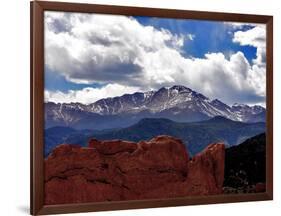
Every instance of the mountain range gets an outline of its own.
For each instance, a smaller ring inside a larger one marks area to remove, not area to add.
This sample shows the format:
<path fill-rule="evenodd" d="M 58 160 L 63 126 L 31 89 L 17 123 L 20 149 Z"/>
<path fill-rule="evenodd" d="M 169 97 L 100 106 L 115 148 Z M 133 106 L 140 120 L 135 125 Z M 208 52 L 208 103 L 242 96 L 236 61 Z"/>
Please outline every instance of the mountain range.
<path fill-rule="evenodd" d="M 165 118 L 179 122 L 193 122 L 207 120 L 217 116 L 222 116 L 234 121 L 247 122 L 265 122 L 265 116 L 266 110 L 261 106 L 251 106 L 243 104 L 235 104 L 230 106 L 217 99 L 212 100 L 202 94 L 184 86 L 177 85 L 170 87 L 163 87 L 156 91 L 138 92 L 131 94 L 127 94 L 117 97 L 102 99 L 90 104 L 74 103 L 61 103 L 45 102 L 45 128 L 57 126 L 70 127 L 76 129 L 98 129 L 123 128 L 135 124 L 144 118 Z"/>
<path fill-rule="evenodd" d="M 116 129 L 94 130 L 85 129 L 79 130 L 67 127 L 53 127 L 45 130 L 45 156 L 49 154 L 56 145 L 64 143 L 73 144 L 78 144 L 86 147 L 89 139 L 94 138 L 100 140 L 108 140 L 119 139 L 137 142 L 143 140 L 148 140 L 156 136 L 165 134 L 176 137 L 182 140 L 192 155 L 193 155 L 201 151 L 209 144 L 214 142 L 223 141 L 228 146 L 238 145 L 247 139 L 265 131 L 265 122 L 247 123 L 231 120 L 221 116 L 217 116 L 208 120 L 197 122 L 186 122 L 188 123 L 176 122 L 168 119 L 160 118 L 144 118 L 137 123 L 128 127 Z"/>

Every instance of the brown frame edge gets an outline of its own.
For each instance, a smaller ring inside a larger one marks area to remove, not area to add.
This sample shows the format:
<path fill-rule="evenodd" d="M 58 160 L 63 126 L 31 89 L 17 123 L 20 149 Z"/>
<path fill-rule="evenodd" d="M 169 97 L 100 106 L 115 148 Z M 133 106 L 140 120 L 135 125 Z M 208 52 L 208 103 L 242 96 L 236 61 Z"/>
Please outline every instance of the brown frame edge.
<path fill-rule="evenodd" d="M 44 203 L 44 175 L 43 171 L 44 169 L 43 146 L 43 128 L 44 120 L 43 111 L 44 105 L 43 100 L 44 96 L 43 93 L 44 87 L 43 70 L 44 62 L 43 31 L 43 9 L 38 1 L 30 3 L 30 10 L 31 14 L 30 18 L 31 40 L 31 60 L 30 60 L 32 64 L 30 68 L 31 70 L 30 88 L 31 102 L 31 122 L 30 126 L 31 140 L 31 155 L 30 153 L 31 163 L 30 165 L 31 169 L 31 177 L 30 182 L 31 186 L 30 197 L 30 214 L 38 214 L 43 207 Z"/>
<path fill-rule="evenodd" d="M 269 200 L 273 200 L 273 16 L 243 14 L 225 13 L 164 9 L 101 5 L 72 3 L 56 2 L 45 2 L 35 1 L 30 3 L 30 61 L 31 69 L 30 88 L 31 104 L 30 114 L 31 118 L 30 135 L 31 139 L 30 148 L 30 213 L 35 215 L 40 214 L 48 214 L 71 213 L 96 211 L 147 208 L 205 204 L 240 202 Z M 266 142 L 267 140 L 266 151 L 266 192 L 254 194 L 227 195 L 205 196 L 187 197 L 166 199 L 108 202 L 54 205 L 48 206 L 44 204 L 44 159 L 43 155 L 44 103 L 44 39 L 44 31 L 43 16 L 44 10 L 79 12 L 91 13 L 90 12 L 109 14 L 132 15 L 177 18 L 186 18 L 204 20 L 228 21 L 261 23 L 266 24 L 267 31 L 266 44 L 266 54 L 267 62 L 266 71 L 267 75 L 266 86 L 266 97 L 267 111 L 266 115 L 267 121 Z"/>

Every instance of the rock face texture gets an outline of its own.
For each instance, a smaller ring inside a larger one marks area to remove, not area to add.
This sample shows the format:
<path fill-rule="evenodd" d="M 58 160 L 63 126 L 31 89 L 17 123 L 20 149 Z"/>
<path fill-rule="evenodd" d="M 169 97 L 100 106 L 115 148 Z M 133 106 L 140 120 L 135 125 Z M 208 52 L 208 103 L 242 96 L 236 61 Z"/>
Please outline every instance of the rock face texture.
<path fill-rule="evenodd" d="M 91 140 L 87 148 L 74 145 L 63 144 L 54 149 L 45 161 L 45 204 L 57 204 L 109 201 L 163 198 L 167 198 L 198 195 L 209 195 L 222 193 L 222 189 L 224 174 L 224 153 L 225 149 L 224 144 L 212 144 L 199 154 L 190 159 L 185 147 L 181 140 L 168 136 L 158 136 L 148 141 L 142 141 L 137 143 L 119 140 L 105 141 Z"/>

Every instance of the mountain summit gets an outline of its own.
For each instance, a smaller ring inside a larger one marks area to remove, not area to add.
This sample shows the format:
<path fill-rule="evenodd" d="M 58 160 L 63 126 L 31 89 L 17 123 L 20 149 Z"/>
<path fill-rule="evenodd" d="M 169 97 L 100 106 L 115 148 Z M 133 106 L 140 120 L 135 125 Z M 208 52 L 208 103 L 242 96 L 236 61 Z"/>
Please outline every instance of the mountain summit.
<path fill-rule="evenodd" d="M 258 106 L 252 106 L 237 104 L 230 106 L 217 99 L 212 100 L 202 94 L 184 86 L 178 85 L 170 87 L 163 87 L 156 91 L 138 92 L 131 94 L 125 94 L 119 97 L 105 98 L 88 105 L 77 103 L 60 103 L 56 104 L 51 102 L 45 103 L 45 117 L 46 127 L 61 126 L 70 126 L 75 128 L 84 129 L 90 128 L 93 129 L 100 129 L 120 127 L 125 127 L 133 124 L 143 118 L 167 118 L 175 121 L 186 122 L 207 120 L 216 116 L 221 116 L 235 121 L 248 122 L 256 122 L 265 121 L 265 108 Z"/>

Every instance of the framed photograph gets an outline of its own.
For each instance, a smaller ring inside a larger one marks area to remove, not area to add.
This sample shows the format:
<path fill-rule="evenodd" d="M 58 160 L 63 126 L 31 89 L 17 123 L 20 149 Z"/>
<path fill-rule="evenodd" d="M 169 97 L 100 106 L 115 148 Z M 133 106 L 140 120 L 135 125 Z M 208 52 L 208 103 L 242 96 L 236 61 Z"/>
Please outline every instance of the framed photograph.
<path fill-rule="evenodd" d="M 268 200 L 273 200 L 273 17 L 265 15 L 236 14 L 166 9 L 35 1 L 31 3 L 31 214 L 47 214 L 158 207 Z"/>

